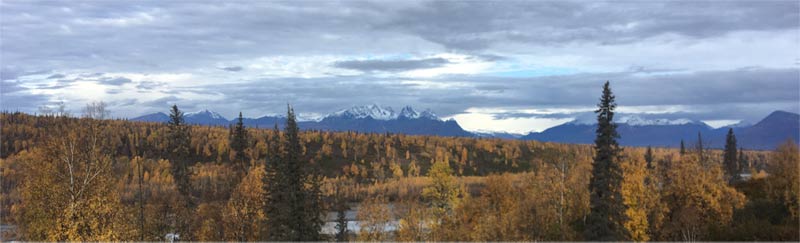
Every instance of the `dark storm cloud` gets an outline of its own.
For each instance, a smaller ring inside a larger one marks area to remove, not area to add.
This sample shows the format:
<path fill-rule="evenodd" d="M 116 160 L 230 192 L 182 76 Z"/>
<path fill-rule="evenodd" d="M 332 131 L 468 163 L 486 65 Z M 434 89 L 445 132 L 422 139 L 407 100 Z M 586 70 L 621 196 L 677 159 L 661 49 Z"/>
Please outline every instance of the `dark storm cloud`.
<path fill-rule="evenodd" d="M 751 50 L 712 51 L 716 44 L 729 38 L 743 38 L 743 42 L 758 44 L 789 32 L 794 44 L 800 18 L 798 1 L 718 1 L 696 2 L 674 1 L 593 2 L 579 1 L 509 1 L 301 2 L 258 2 L 140 1 L 127 3 L 111 2 L 2 1 L 3 17 L 0 74 L 2 78 L 3 106 L 18 105 L 30 111 L 49 98 L 8 80 L 44 80 L 31 86 L 41 90 L 68 87 L 68 76 L 114 86 L 134 83 L 137 94 L 135 107 L 162 111 L 175 102 L 189 110 L 203 105 L 232 117 L 237 108 L 257 114 L 284 112 L 286 102 L 294 103 L 300 112 L 326 113 L 354 105 L 377 103 L 395 106 L 411 105 L 421 109 L 430 108 L 443 116 L 458 114 L 471 107 L 594 107 L 603 81 L 610 79 L 621 106 L 683 106 L 709 112 L 671 113 L 663 116 L 719 119 L 760 117 L 775 109 L 798 111 L 798 88 L 797 57 L 785 61 L 796 68 L 770 64 L 713 58 L 721 53 L 740 52 L 742 61 L 769 50 L 762 44 Z M 447 52 L 465 55 L 469 62 L 508 63 L 541 58 L 572 50 L 551 64 L 578 70 L 564 74 L 533 77 L 498 77 L 478 72 L 467 75 L 439 75 L 414 79 L 404 76 L 391 76 L 406 71 L 455 65 L 457 60 L 425 57 Z M 664 58 L 657 53 L 638 56 L 626 47 L 666 43 L 683 48 L 698 44 L 696 56 L 708 55 L 711 72 L 701 66 L 685 68 L 683 57 Z M 223 77 L 187 87 L 161 80 L 134 81 L 111 73 L 162 74 L 189 74 L 200 80 L 218 74 Z M 332 57 L 319 66 L 309 65 L 289 78 L 253 67 L 274 61 L 280 72 L 293 66 L 277 57 Z M 306 79 L 303 71 L 325 69 L 362 71 L 363 75 L 347 76 L 332 72 Z M 570 60 L 613 61 L 606 67 L 581 70 L 583 63 Z M 498 117 L 523 117 L 529 114 L 509 112 Z M 401 56 L 406 59 L 377 59 L 373 57 Z M 741 69 L 742 63 L 764 67 Z M 571 116 L 575 114 L 551 114 L 544 117 Z M 743 32 L 752 33 L 744 37 L 730 37 Z M 593 52 L 595 48 L 610 48 Z"/>
<path fill-rule="evenodd" d="M 101 78 L 100 81 L 101 83 L 106 84 L 117 86 L 119 86 L 127 83 L 131 83 L 133 81 L 132 80 L 127 78 L 121 77 L 112 77 L 114 78 L 108 77 L 110 78 Z"/>
<path fill-rule="evenodd" d="M 97 73 L 84 73 L 80 74 L 80 78 L 96 78 L 101 77 L 106 73 L 99 72 L 95 72 Z"/>
<path fill-rule="evenodd" d="M 769 1 L 763 2 L 729 1 L 690 2 L 676 1 L 650 2 L 609 2 L 591 3 L 582 1 L 482 2 L 427 1 L 419 2 L 261 2 L 176 2 L 144 1 L 128 4 L 113 2 L 93 2 L 89 4 L 74 4 L 48 1 L 40 2 L 2 1 L 4 11 L 3 40 L 4 63 L 45 68 L 97 68 L 112 71 L 162 70 L 190 66 L 200 66 L 226 60 L 285 54 L 297 55 L 319 53 L 344 54 L 390 51 L 411 52 L 432 48 L 421 40 L 438 44 L 447 49 L 472 51 L 489 50 L 498 43 L 544 44 L 589 43 L 609 44 L 630 42 L 666 34 L 675 34 L 699 39 L 720 36 L 737 31 L 796 30 L 798 18 L 798 1 Z"/>
<path fill-rule="evenodd" d="M 382 71 L 393 72 L 407 71 L 409 70 L 434 68 L 443 66 L 449 63 L 448 59 L 440 58 L 426 58 L 428 59 L 406 60 L 357 60 L 339 61 L 334 63 L 333 66 L 339 68 L 356 70 L 364 72 Z"/>
<path fill-rule="evenodd" d="M 230 67 L 225 67 L 219 68 L 222 70 L 232 72 L 238 72 L 243 70 L 243 67 L 239 66 L 228 66 Z"/>
<path fill-rule="evenodd" d="M 161 82 L 147 81 L 142 81 L 135 87 L 140 90 L 152 90 L 161 87 L 163 87 L 165 84 Z"/>
<path fill-rule="evenodd" d="M 54 74 L 49 76 L 48 75 L 47 79 L 61 79 L 65 77 L 65 75 L 61 74 Z"/>
<path fill-rule="evenodd" d="M 492 54 L 475 54 L 475 58 L 476 57 L 482 60 L 487 61 L 493 62 L 494 61 L 502 61 L 509 60 L 509 58 L 504 56 Z"/>
<path fill-rule="evenodd" d="M 37 90 L 38 89 L 42 89 L 57 90 L 65 88 L 70 86 L 69 83 L 66 83 L 58 82 L 54 84 L 40 84 L 36 85 Z"/>
<path fill-rule="evenodd" d="M 508 41 L 562 44 L 573 42 L 589 42 L 605 44 L 630 42 L 665 34 L 675 34 L 698 38 L 712 37 L 735 31 L 754 31 L 796 28 L 799 17 L 797 1 L 773 1 L 763 2 L 729 1 L 689 2 L 680 1 L 626 2 L 602 2 L 590 3 L 578 1 L 541 2 L 455 2 L 435 1 L 425 3 L 425 7 L 402 9 L 396 17 L 379 27 L 398 29 L 409 32 L 452 49 L 465 50 L 487 49 L 497 42 Z"/>

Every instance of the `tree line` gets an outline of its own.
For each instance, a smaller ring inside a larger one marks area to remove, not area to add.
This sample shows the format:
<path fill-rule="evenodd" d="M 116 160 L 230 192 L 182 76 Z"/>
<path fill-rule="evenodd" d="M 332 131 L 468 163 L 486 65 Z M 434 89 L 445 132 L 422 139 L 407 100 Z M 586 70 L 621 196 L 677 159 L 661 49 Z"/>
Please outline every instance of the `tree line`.
<path fill-rule="evenodd" d="M 707 149 L 699 135 L 694 148 L 621 148 L 615 141 L 619 138 L 613 121 L 615 98 L 607 82 L 598 105 L 598 123 L 596 145 L 572 145 L 527 141 L 313 131 L 299 131 L 292 107 L 287 107 L 285 130 L 248 128 L 240 121 L 228 127 L 190 126 L 177 106 L 172 106 L 168 124 L 92 119 L 107 113 L 104 108 L 84 109 L 93 115 L 78 119 L 59 113 L 37 116 L 15 113 L 0 113 L 3 139 L 0 143 L 2 178 L 2 223 L 17 225 L 17 239 L 54 241 L 163 240 L 166 233 L 180 234 L 181 240 L 277 240 L 300 241 L 330 240 L 477 241 L 500 240 L 624 240 L 643 241 L 666 240 L 798 240 L 798 146 L 787 142 L 775 151 L 752 151 L 737 149 L 735 137 L 730 130 L 724 151 Z M 345 212 L 357 208 L 358 229 L 351 229 Z M 335 225 L 333 233 L 321 233 L 326 221 Z"/>

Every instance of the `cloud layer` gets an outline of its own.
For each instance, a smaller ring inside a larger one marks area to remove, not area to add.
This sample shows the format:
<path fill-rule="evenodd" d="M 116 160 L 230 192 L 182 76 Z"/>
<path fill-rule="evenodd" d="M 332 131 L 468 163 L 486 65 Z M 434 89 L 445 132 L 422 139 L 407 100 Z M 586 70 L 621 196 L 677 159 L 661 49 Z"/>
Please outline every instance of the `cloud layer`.
<path fill-rule="evenodd" d="M 522 132 L 541 129 L 572 119 L 590 119 L 603 81 L 611 80 L 621 112 L 655 118 L 740 121 L 753 122 L 774 110 L 800 111 L 800 55 L 800 14 L 798 1 L 620 2 L 589 3 L 584 1 L 488 2 L 417 1 L 407 2 L 164 2 L 160 1 L 104 2 L 2 1 L 2 32 L 2 109 L 35 112 L 37 107 L 63 101 L 74 111 L 90 101 L 103 100 L 109 103 L 115 117 L 129 117 L 165 109 L 174 103 L 188 110 L 207 108 L 231 117 L 241 110 L 248 116 L 282 113 L 287 101 L 309 116 L 320 115 L 357 104 L 376 103 L 395 106 L 406 105 L 434 109 L 440 116 L 454 118 L 471 129 Z"/>

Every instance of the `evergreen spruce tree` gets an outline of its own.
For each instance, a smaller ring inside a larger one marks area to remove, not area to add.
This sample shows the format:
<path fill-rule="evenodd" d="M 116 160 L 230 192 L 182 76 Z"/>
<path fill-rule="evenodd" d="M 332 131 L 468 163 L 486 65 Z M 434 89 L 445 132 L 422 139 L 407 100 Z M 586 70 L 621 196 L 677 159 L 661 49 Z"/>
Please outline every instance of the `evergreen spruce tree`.
<path fill-rule="evenodd" d="M 653 162 L 654 158 L 653 154 L 652 149 L 649 145 L 644 156 L 644 158 L 646 162 L 647 169 L 653 169 Z"/>
<path fill-rule="evenodd" d="M 655 168 L 654 165 L 654 157 L 651 146 L 648 146 L 646 151 L 644 157 L 646 164 L 646 169 L 650 171 L 651 172 L 653 172 Z M 651 179 L 649 175 L 652 173 L 647 173 L 647 176 L 645 176 L 645 185 L 650 185 L 652 181 L 652 177 Z"/>
<path fill-rule="evenodd" d="M 698 137 L 697 142 L 695 146 L 695 148 L 696 152 L 700 153 L 704 151 L 704 144 L 702 138 L 702 136 L 700 132 L 698 132 Z"/>
<path fill-rule="evenodd" d="M 248 145 L 248 134 L 246 129 L 243 123 L 242 113 L 240 112 L 237 122 L 234 126 L 230 131 L 230 145 L 231 149 L 235 154 L 235 160 L 236 166 L 243 174 L 247 171 L 249 167 L 249 162 L 245 150 Z"/>
<path fill-rule="evenodd" d="M 287 177 L 284 173 L 288 170 L 286 164 L 281 159 L 281 142 L 280 131 L 276 123 L 268 141 L 272 141 L 268 144 L 267 159 L 265 166 L 264 188 L 265 194 L 265 212 L 267 215 L 267 241 L 276 241 L 289 238 L 291 229 L 289 224 L 286 224 L 290 216 L 288 202 L 288 189 L 283 187 L 287 184 Z"/>
<path fill-rule="evenodd" d="M 685 140 L 681 139 L 680 146 L 680 155 L 684 155 L 685 153 L 685 146 L 684 141 Z"/>
<path fill-rule="evenodd" d="M 618 144 L 617 139 L 619 135 L 616 130 L 616 125 L 613 121 L 614 111 L 616 104 L 608 82 L 604 86 L 597 112 L 598 116 L 598 126 L 596 132 L 597 136 L 595 140 L 595 155 L 593 163 L 592 173 L 589 184 L 590 196 L 590 213 L 587 219 L 587 224 L 584 232 L 585 240 L 594 241 L 620 241 L 628 239 L 628 234 L 624 226 L 626 206 L 623 202 L 621 187 L 623 180 L 623 173 L 620 164 L 620 157 L 621 149 Z"/>
<path fill-rule="evenodd" d="M 343 185 L 339 184 L 336 188 L 334 202 L 334 208 L 337 214 L 335 229 L 336 231 L 335 240 L 339 242 L 347 242 L 349 233 L 348 226 L 348 221 L 346 217 L 346 213 L 350 208 L 348 207 L 346 198 L 340 187 Z"/>
<path fill-rule="evenodd" d="M 299 130 L 293 109 L 288 106 L 287 121 L 280 148 L 276 145 L 269 146 L 273 156 L 267 167 L 267 183 L 265 183 L 267 195 L 266 211 L 268 220 L 268 241 L 316 241 L 321 240 L 319 233 L 323 222 L 321 217 L 322 213 L 321 192 L 321 178 L 315 167 L 303 158 L 299 135 Z"/>
<path fill-rule="evenodd" d="M 726 136 L 726 142 L 724 150 L 723 159 L 723 164 L 725 168 L 726 175 L 729 181 L 729 183 L 739 179 L 739 172 L 740 174 L 739 165 L 739 160 L 737 157 L 737 143 L 736 138 L 731 127 Z"/>
<path fill-rule="evenodd" d="M 738 158 L 739 168 L 740 172 L 749 172 L 751 168 L 750 167 L 748 159 L 744 153 L 743 150 L 744 149 L 740 147 L 738 151 L 739 155 L 737 156 Z"/>
<path fill-rule="evenodd" d="M 698 131 L 698 136 L 694 151 L 695 150 L 696 155 L 697 154 L 700 164 L 704 166 L 706 168 L 708 168 L 709 164 L 706 151 L 705 148 L 701 133 L 699 132 Z"/>
<path fill-rule="evenodd" d="M 190 159 L 190 131 L 184 120 L 184 113 L 179 110 L 177 105 L 173 105 L 169 115 L 170 119 L 168 122 L 168 130 L 167 134 L 168 138 L 168 154 L 167 156 L 172 164 L 172 173 L 180 193 L 183 195 L 188 197 L 190 192 L 189 173 Z"/>

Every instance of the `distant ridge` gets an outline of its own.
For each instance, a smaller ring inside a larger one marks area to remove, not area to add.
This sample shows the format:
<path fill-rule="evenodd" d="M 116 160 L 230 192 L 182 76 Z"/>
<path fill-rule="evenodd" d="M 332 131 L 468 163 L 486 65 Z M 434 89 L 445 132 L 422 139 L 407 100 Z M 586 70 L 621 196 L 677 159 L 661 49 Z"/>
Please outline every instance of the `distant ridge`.
<path fill-rule="evenodd" d="M 595 136 L 595 125 L 575 122 L 571 122 L 550 128 L 541 132 L 534 132 L 524 135 L 496 132 L 472 132 L 464 130 L 455 120 L 442 120 L 429 110 L 420 112 L 409 106 L 405 106 L 398 113 L 392 107 L 373 105 L 355 106 L 332 113 L 317 121 L 298 121 L 300 129 L 309 130 L 340 131 L 354 131 L 368 133 L 399 133 L 413 135 L 424 135 L 516 139 L 566 143 L 592 144 Z M 622 122 L 618 122 L 618 130 L 621 136 L 620 144 L 624 146 L 644 146 L 677 147 L 682 139 L 688 144 L 693 144 L 700 132 L 710 147 L 719 148 L 723 146 L 725 134 L 729 128 L 733 128 L 740 146 L 747 149 L 772 149 L 789 138 L 800 144 L 800 114 L 783 111 L 775 111 L 754 125 L 738 124 L 715 129 L 702 122 L 684 119 L 672 120 L 645 120 L 635 116 L 621 118 Z M 209 125 L 227 125 L 233 123 L 235 119 L 229 120 L 213 111 L 204 111 L 186 113 L 185 119 L 188 124 Z M 286 121 L 284 116 L 264 116 L 257 118 L 243 118 L 244 124 L 251 127 L 271 128 L 275 125 L 282 127 Z M 159 112 L 129 119 L 133 121 L 165 122 L 169 119 L 167 114 Z"/>
<path fill-rule="evenodd" d="M 420 112 L 409 106 L 403 107 L 399 113 L 390 107 L 374 104 L 363 106 L 356 106 L 329 114 L 318 121 L 298 121 L 300 128 L 306 130 L 351 131 L 370 133 L 399 133 L 413 135 L 425 135 L 471 137 L 476 135 L 464 130 L 455 120 L 443 120 L 439 118 L 430 110 Z M 205 110 L 197 112 L 186 113 L 185 117 L 186 123 L 201 125 L 227 125 L 233 123 L 235 119 L 228 120 L 215 112 Z M 283 127 L 286 118 L 282 116 L 264 116 L 257 118 L 243 118 L 243 123 L 249 127 L 271 128 L 276 125 Z M 133 121 L 166 122 L 169 116 L 160 112 L 129 119 Z"/>
<path fill-rule="evenodd" d="M 775 111 L 754 125 L 750 126 L 738 124 L 734 126 L 723 127 L 715 129 L 701 122 L 680 120 L 676 122 L 645 123 L 637 119 L 633 124 L 623 123 L 618 123 L 618 131 L 621 137 L 619 141 L 622 146 L 645 146 L 678 147 L 681 139 L 688 144 L 695 143 L 698 133 L 702 134 L 704 141 L 714 148 L 720 148 L 724 146 L 725 135 L 729 128 L 733 129 L 740 147 L 748 149 L 773 149 L 786 140 L 791 139 L 798 143 L 800 138 L 800 115 L 784 111 Z M 596 124 L 565 123 L 538 133 L 530 133 L 520 139 L 566 143 L 592 144 L 595 136 Z"/>

